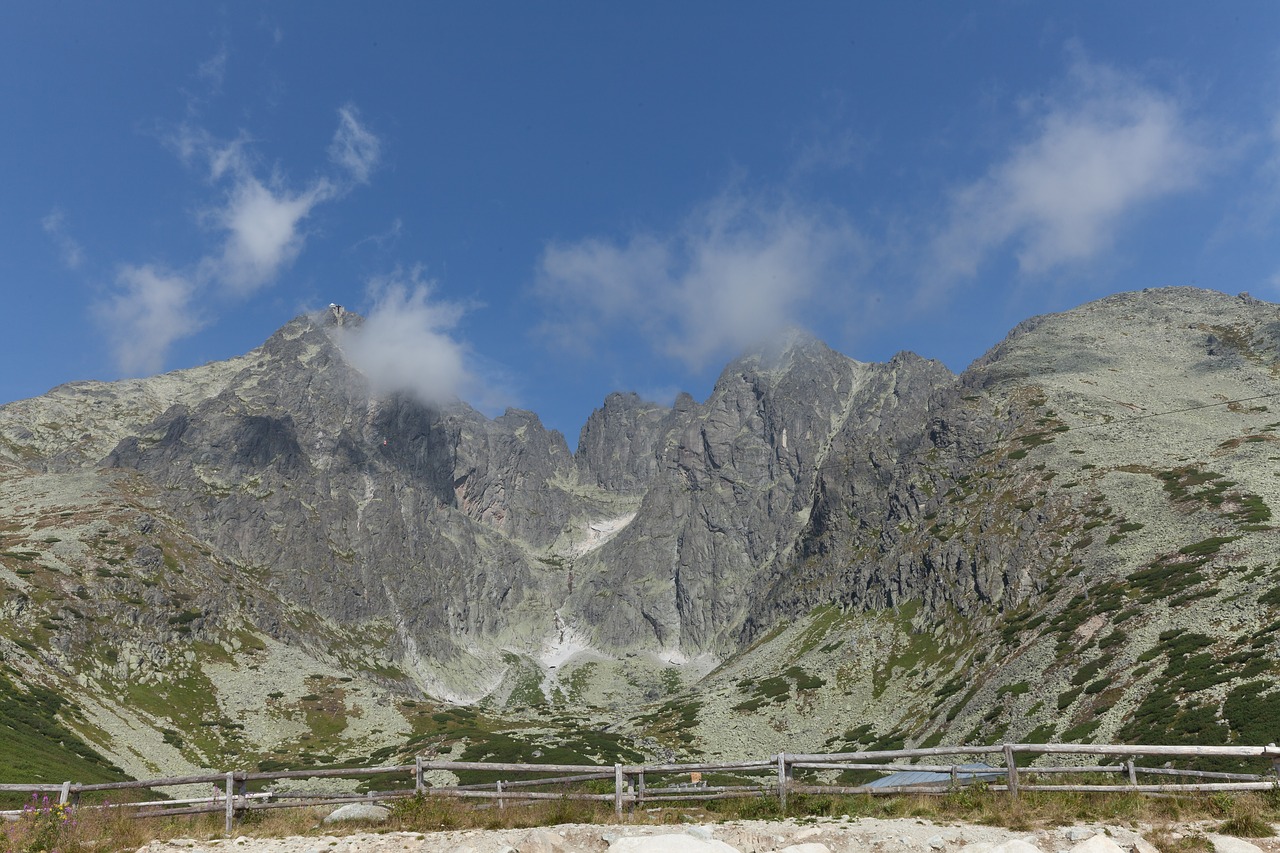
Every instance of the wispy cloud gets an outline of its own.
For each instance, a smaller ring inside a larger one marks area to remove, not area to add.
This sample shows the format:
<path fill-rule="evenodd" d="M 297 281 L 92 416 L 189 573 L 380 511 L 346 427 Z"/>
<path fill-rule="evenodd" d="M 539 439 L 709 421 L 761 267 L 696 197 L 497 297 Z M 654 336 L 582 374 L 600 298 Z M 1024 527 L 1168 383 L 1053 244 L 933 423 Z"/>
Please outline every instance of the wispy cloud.
<path fill-rule="evenodd" d="M 462 390 L 476 387 L 476 377 L 468 366 L 468 350 L 450 334 L 466 311 L 462 305 L 430 299 L 436 284 L 424 278 L 419 267 L 405 273 L 401 271 L 370 281 L 368 290 L 372 305 L 363 324 L 344 331 L 343 346 L 352 363 L 367 376 L 373 386 L 381 393 L 404 392 L 429 405 L 445 404 L 457 398 Z"/>
<path fill-rule="evenodd" d="M 42 219 L 42 228 L 58 248 L 62 262 L 68 269 L 76 270 L 82 265 L 84 258 L 83 250 L 80 244 L 67 233 L 65 215 L 60 208 L 55 208 Z"/>
<path fill-rule="evenodd" d="M 371 244 L 376 250 L 384 250 L 387 246 L 395 244 L 401 237 L 404 231 L 403 220 L 399 217 L 395 217 L 385 231 L 369 235 L 358 240 L 349 247 L 348 251 L 354 251 Z"/>
<path fill-rule="evenodd" d="M 123 373 L 130 376 L 154 373 L 162 369 L 168 350 L 174 342 L 199 330 L 203 324 L 192 303 L 196 290 L 195 284 L 183 276 L 149 265 L 135 266 L 129 265 L 122 268 L 116 279 L 121 289 L 95 308 L 99 320 L 106 333 L 117 364 Z"/>
<path fill-rule="evenodd" d="M 217 220 L 227 233 L 222 253 L 210 265 L 210 275 L 236 296 L 247 295 L 276 279 L 281 270 L 292 262 L 301 252 L 305 238 L 299 227 L 316 205 L 334 195 L 334 188 L 327 180 L 317 180 L 306 190 L 297 194 L 269 188 L 252 176 L 244 176 L 237 180 L 224 206 L 216 211 Z"/>
<path fill-rule="evenodd" d="M 206 254 L 173 272 L 162 271 L 154 265 L 125 265 L 117 280 L 118 290 L 94 309 L 104 325 L 121 370 L 127 373 L 158 369 L 174 342 L 199 330 L 216 305 L 215 298 L 240 300 L 274 283 L 302 252 L 306 242 L 305 222 L 317 206 L 340 197 L 353 187 L 354 176 L 364 181 L 376 162 L 379 140 L 360 125 L 353 107 L 339 109 L 339 126 L 333 142 L 349 138 L 352 161 L 338 163 L 347 174 L 316 177 L 300 189 L 291 189 L 276 169 L 264 176 L 253 155 L 252 139 L 244 132 L 231 140 L 220 140 L 201 127 L 187 123 L 166 135 L 164 142 L 187 166 L 200 171 L 216 195 L 211 204 L 199 213 L 198 219 L 217 239 Z M 46 219 L 46 231 L 60 235 L 61 218 Z"/>
<path fill-rule="evenodd" d="M 354 106 L 348 104 L 338 110 L 339 124 L 330 146 L 329 155 L 332 162 L 349 173 L 353 180 L 361 184 L 368 183 L 370 174 L 378 164 L 381 153 L 381 140 L 360 123 L 358 112 Z"/>
<path fill-rule="evenodd" d="M 1154 200 L 1195 187 L 1210 168 L 1211 152 L 1176 97 L 1111 68 L 1076 59 L 1065 90 L 1032 113 L 1034 129 L 1026 140 L 1015 146 L 981 178 L 955 190 L 947 221 L 929 248 L 927 277 L 935 289 L 975 275 L 983 262 L 999 249 L 1011 249 L 1023 274 L 1037 275 L 1063 264 L 1088 261 L 1111 247 L 1117 230 L 1132 212 Z"/>
<path fill-rule="evenodd" d="M 847 284 L 863 263 L 864 241 L 844 217 L 832 211 L 806 208 L 791 202 L 727 191 L 691 214 L 676 232 L 662 235 L 639 233 L 619 242 L 596 238 L 547 246 L 539 263 L 536 291 L 550 309 L 543 331 L 564 345 L 589 348 L 597 339 L 639 334 L 651 348 L 697 369 L 713 358 L 735 353 L 800 320 L 804 310 L 816 297 L 834 294 L 839 283 Z"/>
<path fill-rule="evenodd" d="M 183 125 L 166 138 L 169 145 L 187 165 L 204 170 L 211 185 L 223 188 L 219 202 L 201 213 L 200 220 L 223 237 L 221 250 L 200 260 L 195 277 L 202 284 L 213 284 L 231 296 L 244 297 L 272 282 L 299 255 L 306 241 L 301 225 L 317 205 L 341 194 L 335 183 L 326 177 L 315 178 L 304 190 L 292 191 L 285 187 L 283 179 L 274 173 L 266 182 L 257 176 L 251 154 L 251 141 L 244 133 L 232 140 L 218 140 L 202 128 Z"/>
<path fill-rule="evenodd" d="M 213 94 L 220 93 L 225 77 L 229 55 L 227 44 L 223 43 L 214 55 L 199 65 L 197 71 L 197 78 L 206 83 Z"/>

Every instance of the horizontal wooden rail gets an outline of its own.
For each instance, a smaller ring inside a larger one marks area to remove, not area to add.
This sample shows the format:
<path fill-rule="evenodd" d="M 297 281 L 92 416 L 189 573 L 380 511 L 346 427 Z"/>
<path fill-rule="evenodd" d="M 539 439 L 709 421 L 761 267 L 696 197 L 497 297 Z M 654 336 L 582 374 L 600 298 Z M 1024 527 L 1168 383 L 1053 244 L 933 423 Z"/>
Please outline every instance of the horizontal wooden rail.
<path fill-rule="evenodd" d="M 1135 766 L 1134 770 L 1138 773 L 1156 775 L 1164 775 L 1244 781 L 1268 781 L 1267 777 L 1260 774 L 1244 774 L 1210 771 L 1203 771 L 1172 768 L 1146 768 Z"/>
<path fill-rule="evenodd" d="M 864 771 L 869 770 L 888 772 L 930 772 L 949 773 L 953 771 L 965 775 L 1000 773 L 1004 772 L 1003 768 L 993 766 L 989 767 L 975 767 L 959 765 L 923 765 L 901 764 L 852 763 L 838 762 L 829 763 L 817 762 L 793 762 L 788 766 L 797 769 L 838 770 Z"/>
<path fill-rule="evenodd" d="M 510 772 L 537 773 L 592 773 L 601 771 L 601 765 L 540 764 L 496 763 L 461 761 L 422 761 L 423 770 Z M 609 772 L 612 776 L 613 768 L 609 766 Z M 408 766 L 406 770 L 412 770 L 414 766 Z"/>
<path fill-rule="evenodd" d="M 1099 745 L 1070 744 L 1008 744 L 1014 753 L 1109 755 L 1124 756 L 1142 755 L 1146 756 L 1159 755 L 1189 757 L 1249 757 L 1280 758 L 1280 748 L 1273 744 L 1261 747 L 1249 746 L 1189 746 L 1167 745 Z"/>
<path fill-rule="evenodd" d="M 980 755 L 1001 754 L 1004 745 L 993 746 L 959 746 L 879 751 L 864 751 L 828 754 L 797 754 L 785 753 L 787 763 L 806 762 L 854 762 L 869 759 L 879 759 L 886 760 L 900 758 L 932 757 L 946 755 Z"/>
<path fill-rule="evenodd" d="M 1045 785 L 1031 784 L 1019 784 L 1019 789 L 1026 791 L 1093 792 L 1107 793 L 1112 792 L 1158 793 L 1200 793 L 1222 791 L 1264 791 L 1277 789 L 1277 781 L 1270 782 L 1240 782 L 1169 784 L 1136 785 L 1130 784 L 1117 785 L 1097 784 L 1078 785 L 1066 784 Z"/>
<path fill-rule="evenodd" d="M 645 795 L 664 793 L 682 793 L 696 794 L 704 792 L 745 791 L 755 791 L 774 790 L 776 786 L 772 784 L 734 785 L 684 784 L 686 785 L 670 785 L 663 787 L 646 787 Z"/>
<path fill-rule="evenodd" d="M 398 773 L 402 774 L 414 772 L 416 765 L 396 765 L 383 767 L 363 768 L 332 768 L 308 770 L 260 771 L 236 774 L 236 777 L 251 781 L 279 779 L 336 778 Z M 224 774 L 217 779 L 220 781 L 225 778 Z"/>
<path fill-rule="evenodd" d="M 768 760 L 763 760 L 736 762 L 698 763 L 676 764 L 642 765 L 622 765 L 623 773 L 632 774 L 642 772 L 653 774 L 730 771 L 771 770 L 776 769 L 776 757 Z"/>
<path fill-rule="evenodd" d="M 452 791 L 447 795 L 465 798 L 488 799 L 507 799 L 516 800 L 520 799 L 565 800 L 596 800 L 603 801 L 615 799 L 615 793 L 600 794 L 582 793 L 578 792 L 558 793 L 520 791 L 510 792 L 506 791 L 498 792 L 494 790 L 484 791 L 467 790 L 469 791 Z"/>
<path fill-rule="evenodd" d="M 1072 774 L 1095 773 L 1113 774 L 1127 771 L 1127 765 L 1091 765 L 1048 767 L 1023 766 L 1019 769 L 1029 775 L 1040 774 Z M 1003 773 L 1006 768 L 995 768 Z"/>
<path fill-rule="evenodd" d="M 503 780 L 504 788 L 511 787 L 532 787 L 561 784 L 569 784 L 587 781 L 595 781 L 605 779 L 612 780 L 615 774 L 612 767 L 606 772 L 591 773 L 540 779 L 517 780 L 513 781 Z M 453 786 L 451 787 L 458 790 L 479 789 L 483 787 L 492 787 L 494 783 L 474 783 L 476 784 Z"/>

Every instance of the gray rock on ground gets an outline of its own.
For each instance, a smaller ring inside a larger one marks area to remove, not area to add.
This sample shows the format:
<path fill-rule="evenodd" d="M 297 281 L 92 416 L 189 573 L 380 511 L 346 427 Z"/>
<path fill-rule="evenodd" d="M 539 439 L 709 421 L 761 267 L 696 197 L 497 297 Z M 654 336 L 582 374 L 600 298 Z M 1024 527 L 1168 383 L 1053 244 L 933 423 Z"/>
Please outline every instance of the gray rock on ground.
<path fill-rule="evenodd" d="M 346 822 L 357 822 L 384 823 L 390 815 L 390 809 L 385 807 L 366 803 L 351 803 L 337 808 L 323 819 L 323 824 L 332 824 Z"/>
<path fill-rule="evenodd" d="M 1246 840 L 1230 836 L 1212 834 L 1208 836 L 1214 847 L 1216 853 L 1262 853 L 1261 848 Z"/>

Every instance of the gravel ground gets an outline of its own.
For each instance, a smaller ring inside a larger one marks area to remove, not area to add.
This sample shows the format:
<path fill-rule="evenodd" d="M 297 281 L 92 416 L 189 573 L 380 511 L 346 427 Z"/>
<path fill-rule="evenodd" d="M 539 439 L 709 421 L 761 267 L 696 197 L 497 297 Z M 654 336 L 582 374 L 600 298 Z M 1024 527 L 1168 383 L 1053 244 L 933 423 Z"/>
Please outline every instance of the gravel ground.
<path fill-rule="evenodd" d="M 272 839 L 242 837 L 208 842 L 183 839 L 147 844 L 138 853 L 449 853 L 699 853 L 855 853 L 952 853 L 963 849 L 967 853 L 1158 853 L 1141 835 L 1147 828 L 1092 824 L 1026 832 L 966 824 L 941 824 L 919 819 L 847 819 L 833 818 L 798 821 L 735 821 L 708 826 L 600 825 L 570 824 L 540 829 L 472 830 L 433 833 L 399 832 L 342 834 Z M 1253 842 L 1209 834 L 1217 853 L 1280 853 L 1280 839 L 1260 839 Z M 1200 827 L 1182 826 L 1180 834 L 1202 833 Z"/>

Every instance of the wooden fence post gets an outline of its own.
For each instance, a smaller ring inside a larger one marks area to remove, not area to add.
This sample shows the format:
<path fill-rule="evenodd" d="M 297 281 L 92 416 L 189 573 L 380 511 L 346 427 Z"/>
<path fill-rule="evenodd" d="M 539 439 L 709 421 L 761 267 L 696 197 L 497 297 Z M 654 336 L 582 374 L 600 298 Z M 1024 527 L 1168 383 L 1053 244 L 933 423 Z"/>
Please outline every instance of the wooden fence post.
<path fill-rule="evenodd" d="M 502 780 L 498 780 L 496 784 L 497 800 L 498 806 L 500 810 L 505 810 L 505 800 L 502 795 L 504 790 L 504 784 Z"/>
<path fill-rule="evenodd" d="M 225 775 L 225 834 L 227 838 L 232 837 L 234 817 L 234 787 L 235 781 L 233 772 L 227 772 Z"/>
<path fill-rule="evenodd" d="M 1011 797 L 1016 799 L 1018 796 L 1018 771 L 1011 743 L 1007 743 L 1003 745 L 1003 752 L 1007 769 L 1007 783 L 1008 791 Z"/>
<path fill-rule="evenodd" d="M 1125 761 L 1125 769 L 1127 773 L 1128 780 L 1130 785 L 1137 785 L 1135 759 L 1131 757 Z"/>
<path fill-rule="evenodd" d="M 423 761 L 421 755 L 415 755 L 415 793 L 419 795 L 423 794 L 425 787 Z"/>
<path fill-rule="evenodd" d="M 642 805 L 644 800 L 646 787 L 646 777 L 645 773 L 642 769 L 638 774 L 637 781 L 637 803 Z"/>
<path fill-rule="evenodd" d="M 64 782 L 61 788 L 59 800 L 59 804 L 64 806 L 68 804 L 70 797 L 70 791 L 72 783 L 69 780 Z"/>
<path fill-rule="evenodd" d="M 615 814 L 618 819 L 621 819 L 623 811 L 624 779 L 624 775 L 621 763 L 615 763 L 614 767 L 615 773 Z"/>
<path fill-rule="evenodd" d="M 787 761 L 785 752 L 780 752 L 777 756 L 777 784 L 780 807 L 784 814 L 787 807 L 787 792 L 789 777 Z"/>

